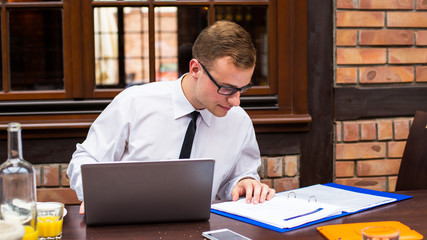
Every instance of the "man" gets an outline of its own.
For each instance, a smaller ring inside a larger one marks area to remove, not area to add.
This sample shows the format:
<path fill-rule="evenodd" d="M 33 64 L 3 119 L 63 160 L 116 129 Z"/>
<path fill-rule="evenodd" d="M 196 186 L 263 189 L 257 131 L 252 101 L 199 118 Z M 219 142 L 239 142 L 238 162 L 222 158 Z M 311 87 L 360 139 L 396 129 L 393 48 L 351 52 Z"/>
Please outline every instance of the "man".
<path fill-rule="evenodd" d="M 251 120 L 245 111 L 240 107 L 240 94 L 248 90 L 255 65 L 256 53 L 248 33 L 237 24 L 225 21 L 219 21 L 201 32 L 193 45 L 193 58 L 189 64 L 189 72 L 176 81 L 152 83 L 128 88 L 118 95 L 93 123 L 86 139 L 82 144 L 77 144 L 77 148 L 69 165 L 67 174 L 70 178 L 71 187 L 77 194 L 79 199 L 83 201 L 83 195 L 80 168 L 81 164 L 105 161 L 114 161 L 175 159 L 179 157 L 182 144 L 190 119 L 190 113 L 196 110 L 201 113 L 196 122 L 197 127 L 191 152 L 191 158 L 215 158 L 215 166 L 212 196 L 216 199 L 236 200 L 244 195 L 247 202 L 256 204 L 272 198 L 275 191 L 259 181 L 257 170 L 260 164 L 260 154 Z"/>

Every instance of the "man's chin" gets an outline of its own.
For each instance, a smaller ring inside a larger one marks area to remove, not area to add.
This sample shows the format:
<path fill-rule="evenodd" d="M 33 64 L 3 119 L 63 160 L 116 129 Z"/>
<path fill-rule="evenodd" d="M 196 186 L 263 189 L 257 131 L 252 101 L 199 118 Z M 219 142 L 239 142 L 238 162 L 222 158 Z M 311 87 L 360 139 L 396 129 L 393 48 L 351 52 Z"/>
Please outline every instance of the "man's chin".
<path fill-rule="evenodd" d="M 219 110 L 213 111 L 209 110 L 214 116 L 219 117 L 225 117 L 227 115 L 228 111 L 226 111 L 221 108 Z"/>

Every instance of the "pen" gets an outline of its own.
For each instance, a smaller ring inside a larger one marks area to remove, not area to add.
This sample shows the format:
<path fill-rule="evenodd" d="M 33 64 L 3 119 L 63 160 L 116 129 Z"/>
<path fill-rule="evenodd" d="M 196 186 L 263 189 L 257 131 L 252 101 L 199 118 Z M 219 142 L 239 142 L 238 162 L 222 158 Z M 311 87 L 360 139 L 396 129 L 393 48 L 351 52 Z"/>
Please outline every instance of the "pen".
<path fill-rule="evenodd" d="M 324 209 L 323 208 L 319 208 L 314 210 L 310 212 L 308 212 L 300 215 L 294 216 L 283 220 L 286 221 L 293 220 L 293 219 L 309 215 L 320 211 Z"/>

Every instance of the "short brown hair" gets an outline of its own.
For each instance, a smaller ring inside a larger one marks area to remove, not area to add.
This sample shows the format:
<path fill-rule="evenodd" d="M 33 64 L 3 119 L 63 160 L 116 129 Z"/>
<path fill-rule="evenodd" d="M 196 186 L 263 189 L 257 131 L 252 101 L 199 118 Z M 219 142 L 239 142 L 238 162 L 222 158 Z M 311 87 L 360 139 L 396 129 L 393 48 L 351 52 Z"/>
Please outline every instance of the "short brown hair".
<path fill-rule="evenodd" d="M 218 21 L 206 28 L 200 33 L 195 42 L 192 49 L 193 54 L 193 58 L 197 59 L 207 66 L 211 65 L 214 60 L 220 57 L 230 56 L 233 60 L 233 63 L 238 67 L 246 69 L 254 66 L 256 61 L 256 51 L 251 39 L 250 34 L 244 29 L 236 23 L 228 21 Z"/>

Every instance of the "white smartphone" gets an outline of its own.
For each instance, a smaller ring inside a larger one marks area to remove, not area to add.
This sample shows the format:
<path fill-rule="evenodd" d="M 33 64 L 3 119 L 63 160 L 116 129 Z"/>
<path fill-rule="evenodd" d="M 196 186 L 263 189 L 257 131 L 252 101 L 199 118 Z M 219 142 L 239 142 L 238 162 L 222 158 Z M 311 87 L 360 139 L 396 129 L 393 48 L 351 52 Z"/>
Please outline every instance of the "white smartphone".
<path fill-rule="evenodd" d="M 251 239 L 235 232 L 231 230 L 227 229 L 220 229 L 216 230 L 208 231 L 202 233 L 202 236 L 206 237 L 207 239 L 216 240 L 251 240 Z"/>

